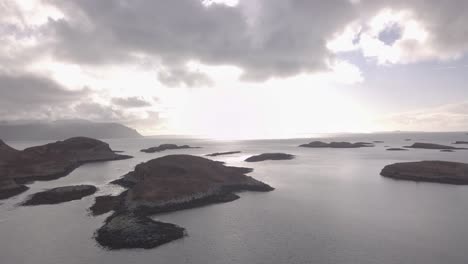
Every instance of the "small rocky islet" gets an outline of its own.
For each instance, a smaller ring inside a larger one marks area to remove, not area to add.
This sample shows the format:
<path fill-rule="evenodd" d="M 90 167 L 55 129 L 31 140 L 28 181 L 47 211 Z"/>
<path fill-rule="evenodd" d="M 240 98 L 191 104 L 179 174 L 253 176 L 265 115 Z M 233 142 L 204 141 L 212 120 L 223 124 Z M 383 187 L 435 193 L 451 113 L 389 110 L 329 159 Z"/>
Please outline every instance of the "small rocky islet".
<path fill-rule="evenodd" d="M 281 153 L 262 153 L 264 154 L 254 155 L 244 160 L 247 162 L 259 162 L 269 160 L 290 160 L 295 158 L 295 156 L 291 154 Z"/>
<path fill-rule="evenodd" d="M 404 148 L 388 148 L 385 150 L 390 151 L 408 151 L 408 149 Z"/>
<path fill-rule="evenodd" d="M 237 154 L 241 153 L 241 151 L 231 151 L 227 152 L 217 152 L 209 154 L 208 154 L 205 156 L 211 157 L 215 157 L 224 155 L 228 155 Z"/>
<path fill-rule="evenodd" d="M 374 147 L 374 144 L 367 142 L 358 142 L 354 143 L 346 142 L 334 142 L 328 143 L 320 141 L 315 141 L 305 144 L 299 145 L 299 147 L 314 148 L 355 148 L 370 147 Z"/>
<path fill-rule="evenodd" d="M 188 149 L 198 148 L 200 147 L 194 147 L 187 145 L 179 145 L 181 146 L 174 144 L 161 144 L 161 145 L 140 150 L 141 152 L 148 153 L 152 153 L 161 152 L 167 150 Z"/>
<path fill-rule="evenodd" d="M 409 146 L 405 146 L 405 148 L 423 149 L 442 150 L 461 150 L 468 149 L 468 148 L 461 148 L 450 146 L 438 144 L 430 143 L 422 143 L 418 142 Z"/>
<path fill-rule="evenodd" d="M 95 186 L 89 185 L 77 185 L 73 186 L 69 186 L 59 187 L 44 191 L 36 193 L 30 196 L 22 205 L 25 206 L 39 205 L 48 204 L 57 204 L 70 201 L 83 199 L 81 198 L 94 194 L 98 190 Z"/>
<path fill-rule="evenodd" d="M 117 196 L 108 196 L 104 198 L 96 197 L 96 203 L 90 208 L 93 213 L 102 213 L 113 211 L 112 215 L 107 218 L 103 226 L 96 231 L 95 238 L 100 245 L 109 249 L 132 248 L 151 248 L 185 236 L 185 230 L 175 225 L 155 221 L 147 216 L 159 213 L 196 207 L 216 203 L 228 202 L 240 198 L 234 193 L 240 191 L 259 191 L 264 192 L 273 191 L 272 187 L 251 177 L 244 175 L 253 169 L 225 166 L 223 163 L 196 156 L 186 155 L 169 155 L 137 165 L 135 169 L 113 183 L 123 186 L 128 189 Z"/>
<path fill-rule="evenodd" d="M 12 148 L 0 140 L 0 198 L 8 198 L 23 192 L 28 189 L 24 184 L 36 181 L 43 181 L 56 179 L 67 175 L 75 169 L 85 163 L 118 160 L 133 158 L 131 156 L 118 154 L 113 151 L 107 143 L 95 139 L 82 137 L 75 137 L 66 140 L 39 146 L 27 148 L 21 151 Z"/>

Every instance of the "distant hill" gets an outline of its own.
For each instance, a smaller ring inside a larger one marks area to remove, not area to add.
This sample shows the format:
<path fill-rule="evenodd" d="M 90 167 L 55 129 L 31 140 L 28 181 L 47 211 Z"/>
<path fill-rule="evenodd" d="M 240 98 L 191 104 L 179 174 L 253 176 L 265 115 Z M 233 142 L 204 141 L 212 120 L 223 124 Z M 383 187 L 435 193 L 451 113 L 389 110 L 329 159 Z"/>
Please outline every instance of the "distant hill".
<path fill-rule="evenodd" d="M 73 137 L 88 137 L 100 139 L 121 138 L 131 138 L 142 137 L 137 130 L 128 127 L 117 123 L 99 123 L 82 120 L 65 120 L 48 123 L 32 123 L 10 124 L 6 123 L 0 124 L 0 139 L 7 141 L 22 140 L 61 140 Z"/>

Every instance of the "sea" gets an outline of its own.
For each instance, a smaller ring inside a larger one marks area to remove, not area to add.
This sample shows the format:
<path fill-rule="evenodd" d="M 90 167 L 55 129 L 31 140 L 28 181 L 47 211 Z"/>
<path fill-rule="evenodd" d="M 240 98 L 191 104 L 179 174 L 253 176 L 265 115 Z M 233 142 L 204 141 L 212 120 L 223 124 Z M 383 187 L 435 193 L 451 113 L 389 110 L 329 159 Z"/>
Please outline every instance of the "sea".
<path fill-rule="evenodd" d="M 0 201 L 0 264 L 82 264 L 98 263 L 121 264 L 139 263 L 204 264 L 307 264 L 311 263 L 320 264 L 468 264 L 468 186 L 461 186 L 393 180 L 380 176 L 380 172 L 385 165 L 397 162 L 428 160 L 468 162 L 468 151 L 444 152 L 420 149 L 398 152 L 385 151 L 387 147 L 400 147 L 417 142 L 439 143 L 448 145 L 457 140 L 468 140 L 467 133 L 394 133 L 323 135 L 319 138 L 228 141 L 166 136 L 131 139 L 105 139 L 114 150 L 120 150 L 135 158 L 126 160 L 87 164 L 80 167 L 67 176 L 56 180 L 31 183 L 28 191 L 12 198 Z M 96 244 L 93 235 L 109 214 L 94 217 L 89 215 L 89 208 L 97 195 L 121 193 L 122 189 L 108 183 L 131 171 L 137 164 L 166 155 L 175 154 L 206 155 L 210 152 L 241 151 L 243 153 L 212 158 L 233 166 L 250 167 L 255 170 L 249 175 L 274 187 L 272 192 L 242 192 L 236 201 L 157 215 L 152 219 L 177 224 L 187 229 L 187 237 L 152 249 L 107 250 Z M 81 200 L 61 204 L 23 207 L 18 205 L 33 193 L 50 188 L 75 184 L 91 184 L 99 187 L 99 192 Z M 297 147 L 314 140 L 331 141 L 385 141 L 370 148 L 344 149 L 314 149 Z M 297 155 L 293 160 L 250 163 L 243 161 L 249 156 L 269 152 L 282 152 Z M 193 149 L 173 150 L 153 154 L 141 153 L 140 149 L 164 143 L 187 144 L 203 148 Z M 48 143 L 47 141 L 13 141 L 7 143 L 18 149 Z"/>

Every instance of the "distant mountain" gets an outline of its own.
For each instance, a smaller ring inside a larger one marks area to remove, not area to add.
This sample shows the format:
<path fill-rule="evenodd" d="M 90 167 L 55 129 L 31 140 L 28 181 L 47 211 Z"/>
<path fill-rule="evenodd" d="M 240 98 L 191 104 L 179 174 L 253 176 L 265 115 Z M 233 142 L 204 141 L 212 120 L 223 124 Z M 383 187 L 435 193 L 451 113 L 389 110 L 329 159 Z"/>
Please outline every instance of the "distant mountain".
<path fill-rule="evenodd" d="M 22 140 L 61 140 L 73 137 L 88 137 L 100 139 L 121 138 L 131 138 L 142 137 L 137 130 L 128 127 L 117 123 L 99 123 L 82 120 L 64 120 L 48 123 L 20 123 L 10 124 L 4 122 L 0 124 L 0 139 L 7 141 Z"/>

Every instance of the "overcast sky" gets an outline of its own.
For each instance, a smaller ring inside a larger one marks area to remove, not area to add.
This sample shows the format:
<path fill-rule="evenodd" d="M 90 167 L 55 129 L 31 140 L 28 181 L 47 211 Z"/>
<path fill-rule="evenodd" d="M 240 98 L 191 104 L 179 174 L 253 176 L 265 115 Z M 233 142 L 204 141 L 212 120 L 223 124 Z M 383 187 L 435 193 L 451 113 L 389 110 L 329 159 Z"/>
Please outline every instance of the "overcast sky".
<path fill-rule="evenodd" d="M 14 122 L 28 120 L 46 121 L 77 118 L 96 121 L 119 122 L 136 128 L 144 134 L 188 134 L 227 138 L 258 138 L 289 137 L 328 132 L 363 132 L 396 130 L 459 131 L 468 129 L 468 0 L 395 0 L 391 1 L 371 0 L 107 0 L 0 0 L 0 121 Z"/>

